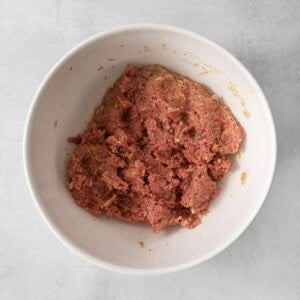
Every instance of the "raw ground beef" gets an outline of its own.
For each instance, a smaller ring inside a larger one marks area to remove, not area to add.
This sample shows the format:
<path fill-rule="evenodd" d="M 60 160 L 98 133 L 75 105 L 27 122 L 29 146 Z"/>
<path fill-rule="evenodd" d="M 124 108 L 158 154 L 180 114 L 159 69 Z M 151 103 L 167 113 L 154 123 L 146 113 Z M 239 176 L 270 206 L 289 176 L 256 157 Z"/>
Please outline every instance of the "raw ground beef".
<path fill-rule="evenodd" d="M 217 97 L 198 83 L 189 80 L 177 74 L 170 72 L 160 65 L 150 65 L 139 69 L 129 65 L 116 84 L 106 92 L 101 105 L 95 109 L 95 113 L 83 135 L 69 138 L 70 142 L 78 144 L 76 151 L 69 157 L 67 169 L 70 180 L 68 187 L 77 204 L 97 217 L 103 212 L 108 216 L 131 222 L 145 222 L 151 225 L 156 232 L 167 226 L 177 224 L 191 228 L 199 224 L 202 215 L 207 211 L 209 202 L 217 196 L 220 190 L 217 183 L 229 170 L 231 164 L 229 155 L 238 151 L 244 137 L 244 130 L 235 119 L 227 106 L 221 103 Z"/>

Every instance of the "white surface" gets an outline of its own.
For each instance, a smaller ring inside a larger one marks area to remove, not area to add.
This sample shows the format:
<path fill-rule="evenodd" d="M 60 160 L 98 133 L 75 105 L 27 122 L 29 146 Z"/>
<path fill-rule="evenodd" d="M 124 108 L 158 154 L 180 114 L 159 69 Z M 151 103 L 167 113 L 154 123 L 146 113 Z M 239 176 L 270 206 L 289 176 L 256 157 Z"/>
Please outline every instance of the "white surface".
<path fill-rule="evenodd" d="M 39 89 L 31 109 L 26 130 L 25 160 L 27 178 L 40 210 L 46 221 L 62 241 L 88 259 L 99 265 L 110 269 L 133 274 L 154 274 L 177 271 L 204 261 L 218 253 L 237 239 L 257 214 L 263 203 L 270 186 L 274 171 L 276 155 L 275 131 L 271 115 L 264 96 L 255 81 L 239 62 L 223 49 L 205 38 L 191 32 L 174 27 L 163 25 L 145 25 L 126 26 L 90 38 L 64 57 L 50 72 Z M 130 224 L 102 217 L 95 219 L 76 206 L 66 186 L 66 167 L 67 153 L 73 152 L 74 146 L 67 142 L 66 138 L 84 131 L 86 125 L 107 88 L 112 85 L 125 68 L 128 63 L 138 66 L 157 63 L 200 82 L 212 88 L 216 94 L 221 96 L 245 129 L 247 136 L 240 152 L 240 156 L 234 160 L 231 173 L 222 183 L 222 192 L 210 206 L 210 212 L 202 221 L 201 225 L 192 230 L 175 227 L 155 235 L 150 227 L 143 224 Z M 247 172 L 248 178 L 243 186 L 240 177 L 243 172 Z M 250 117 L 244 115 L 245 108 L 252 113 Z M 138 241 L 143 241 L 146 249 L 141 249 Z M 259 164 L 252 163 L 259 160 Z"/>
<path fill-rule="evenodd" d="M 186 1 L 125 1 L 121 11 L 115 1 L 68 2 L 35 3 L 29 1 L 24 4 L 2 1 L 0 5 L 0 51 L 1 138 L 1 168 L 0 191 L 2 208 L 0 212 L 1 243 L 0 248 L 0 298 L 54 298 L 104 298 L 134 299 L 171 298 L 178 299 L 182 297 L 212 299 L 297 299 L 299 294 L 299 185 L 296 180 L 299 176 L 300 153 L 299 124 L 299 81 L 300 77 L 299 62 L 299 3 L 290 0 L 288 5 L 280 1 L 272 1 L 262 4 L 258 1 L 248 1 L 242 5 L 235 1 Z M 61 55 L 84 39 L 100 31 L 120 24 L 149 21 L 177 25 L 200 33 L 216 41 L 232 52 L 252 71 L 267 95 L 277 127 L 279 151 L 277 172 L 267 201 L 260 214 L 244 235 L 233 245 L 217 257 L 195 268 L 178 273 L 151 277 L 139 277 L 120 275 L 92 266 L 73 254 L 61 244 L 47 228 L 34 206 L 24 181 L 21 153 L 22 133 L 26 114 L 35 91 L 44 76 Z M 144 10 L 143 15 L 133 8 L 134 4 Z"/>

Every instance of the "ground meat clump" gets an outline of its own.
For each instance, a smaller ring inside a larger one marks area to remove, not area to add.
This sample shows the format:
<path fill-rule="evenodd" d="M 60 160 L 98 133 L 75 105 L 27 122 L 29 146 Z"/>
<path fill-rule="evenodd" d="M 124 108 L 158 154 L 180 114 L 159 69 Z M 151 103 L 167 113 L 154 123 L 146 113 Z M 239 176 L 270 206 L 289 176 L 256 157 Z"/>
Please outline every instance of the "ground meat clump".
<path fill-rule="evenodd" d="M 178 224 L 190 228 L 199 224 L 202 215 L 207 211 L 209 202 L 217 196 L 220 190 L 217 183 L 229 170 L 231 164 L 229 155 L 238 151 L 244 137 L 244 130 L 235 119 L 227 106 L 221 103 L 218 97 L 199 84 L 167 70 L 161 65 L 151 65 L 138 69 L 130 65 L 115 84 L 106 93 L 101 105 L 95 109 L 95 113 L 84 134 L 68 139 L 78 145 L 76 151 L 69 158 L 67 168 L 69 179 L 68 187 L 77 204 L 97 217 L 103 212 L 108 216 L 131 222 L 144 222 L 150 224 L 157 233 L 166 226 Z"/>

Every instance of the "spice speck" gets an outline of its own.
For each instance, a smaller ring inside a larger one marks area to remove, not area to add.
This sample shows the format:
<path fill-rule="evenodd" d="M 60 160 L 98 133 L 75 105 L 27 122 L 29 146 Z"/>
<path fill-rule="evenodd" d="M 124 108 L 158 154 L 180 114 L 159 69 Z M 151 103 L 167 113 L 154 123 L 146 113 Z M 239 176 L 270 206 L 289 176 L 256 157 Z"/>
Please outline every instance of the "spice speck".
<path fill-rule="evenodd" d="M 250 119 L 249 118 L 251 114 L 246 108 L 245 110 L 244 108 L 243 113 L 246 118 L 246 119 Z"/>
<path fill-rule="evenodd" d="M 242 172 L 240 178 L 241 184 L 244 185 L 245 185 L 247 180 L 248 174 L 247 172 Z"/>
<path fill-rule="evenodd" d="M 152 51 L 154 50 L 147 45 L 144 45 L 144 51 Z"/>

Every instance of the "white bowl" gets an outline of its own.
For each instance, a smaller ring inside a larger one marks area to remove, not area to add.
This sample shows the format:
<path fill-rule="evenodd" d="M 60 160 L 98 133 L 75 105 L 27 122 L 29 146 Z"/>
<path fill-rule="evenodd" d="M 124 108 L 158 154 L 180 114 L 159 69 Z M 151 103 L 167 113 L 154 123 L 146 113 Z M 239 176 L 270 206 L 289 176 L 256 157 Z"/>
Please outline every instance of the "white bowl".
<path fill-rule="evenodd" d="M 24 155 L 25 171 L 30 191 L 41 214 L 50 228 L 63 243 L 86 259 L 102 267 L 121 272 L 137 274 L 151 274 L 177 271 L 200 263 L 209 259 L 223 250 L 239 237 L 258 213 L 267 195 L 273 176 L 276 159 L 276 137 L 272 117 L 265 96 L 255 80 L 236 58 L 215 43 L 199 35 L 182 29 L 164 25 L 138 24 L 119 28 L 102 33 L 86 40 L 63 57 L 52 69 L 46 77 L 37 92 L 29 112 L 24 137 Z M 139 66 L 157 63 L 210 87 L 217 95 L 221 96 L 245 129 L 247 136 L 239 158 L 234 158 L 233 168 L 222 183 L 222 192 L 210 205 L 209 213 L 202 220 L 202 224 L 192 230 L 175 227 L 155 235 L 150 227 L 142 224 L 129 224 L 102 216 L 97 219 L 77 206 L 66 187 L 66 156 L 75 148 L 67 142 L 67 138 L 83 131 L 88 120 L 92 117 L 94 107 L 99 104 L 107 87 L 111 86 L 120 75 L 128 63 Z M 245 176 L 246 182 L 241 183 L 241 174 Z"/>

